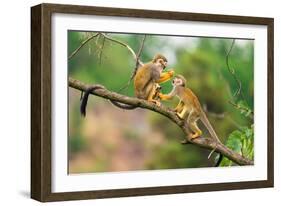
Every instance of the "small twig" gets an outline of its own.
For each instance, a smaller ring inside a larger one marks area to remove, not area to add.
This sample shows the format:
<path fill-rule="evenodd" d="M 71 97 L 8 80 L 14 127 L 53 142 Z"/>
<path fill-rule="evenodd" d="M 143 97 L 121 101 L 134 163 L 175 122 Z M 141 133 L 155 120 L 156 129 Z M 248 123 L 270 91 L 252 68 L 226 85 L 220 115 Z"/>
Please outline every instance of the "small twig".
<path fill-rule="evenodd" d="M 140 56 L 144 46 L 145 38 L 146 40 L 146 36 L 145 34 L 142 40 L 141 45 L 137 54 L 136 65 L 134 70 L 131 75 L 129 80 L 126 85 L 125 85 L 117 91 L 120 92 L 124 90 L 124 89 L 128 88 L 131 82 L 135 76 L 138 68 L 139 68 L 140 64 Z"/>
<path fill-rule="evenodd" d="M 229 99 L 233 100 L 233 98 L 230 86 L 228 81 L 226 80 L 221 71 L 222 70 L 216 67 L 216 69 L 218 73 L 219 80 L 223 82 L 225 85 L 227 94 L 228 94 Z"/>
<path fill-rule="evenodd" d="M 231 70 L 229 63 L 229 56 L 233 48 L 235 43 L 235 39 L 233 39 L 230 48 L 227 53 L 226 58 L 226 63 L 228 70 L 233 77 L 236 82 L 238 86 L 238 88 L 234 94 L 232 95 L 235 97 L 241 95 L 241 97 L 242 97 L 244 101 L 245 99 L 242 89 L 242 85 L 241 82 L 237 76 L 236 77 L 235 70 L 232 68 Z"/>
<path fill-rule="evenodd" d="M 246 107 L 241 106 L 233 102 L 229 101 L 229 105 L 230 104 L 233 106 L 235 106 L 233 107 L 239 110 L 242 110 L 248 113 L 249 111 L 250 116 L 249 116 L 252 120 L 254 115 L 254 114 L 252 110 L 251 110 Z"/>
<path fill-rule="evenodd" d="M 100 33 L 97 33 L 89 37 L 80 44 L 79 47 L 72 52 L 71 55 L 69 55 L 68 59 L 70 59 L 77 54 L 78 51 L 88 42 L 96 37 L 100 35 Z"/>
<path fill-rule="evenodd" d="M 144 35 L 137 56 L 131 47 L 127 44 L 123 42 L 113 38 L 103 33 L 99 32 L 89 37 L 80 44 L 77 49 L 74 50 L 68 58 L 69 59 L 70 59 L 77 54 L 79 50 L 91 40 L 95 38 L 96 37 L 98 37 L 96 41 L 96 45 L 98 44 L 99 38 L 101 35 L 103 37 L 102 42 L 100 47 L 100 51 L 98 55 L 99 60 L 99 64 L 101 64 L 102 60 L 103 51 L 105 43 L 105 40 L 109 40 L 110 41 L 118 44 L 122 46 L 127 48 L 130 53 L 131 53 L 133 57 L 136 62 L 136 66 L 127 84 L 118 91 L 121 91 L 129 86 L 136 73 L 137 70 L 140 65 L 142 66 L 143 64 L 144 63 L 140 61 L 140 56 L 144 46 L 145 38 L 146 40 L 146 35 Z"/>
<path fill-rule="evenodd" d="M 99 59 L 99 63 L 101 66 L 102 60 L 102 56 L 105 43 L 105 37 L 103 37 L 102 42 L 101 49 L 100 47 Z"/>
<path fill-rule="evenodd" d="M 144 43 L 146 39 L 146 35 L 144 35 L 142 40 L 141 45 L 139 49 L 137 54 L 136 65 L 134 73 L 135 75 L 137 68 L 138 68 L 140 64 L 139 59 L 140 61 L 140 56 L 144 47 Z"/>

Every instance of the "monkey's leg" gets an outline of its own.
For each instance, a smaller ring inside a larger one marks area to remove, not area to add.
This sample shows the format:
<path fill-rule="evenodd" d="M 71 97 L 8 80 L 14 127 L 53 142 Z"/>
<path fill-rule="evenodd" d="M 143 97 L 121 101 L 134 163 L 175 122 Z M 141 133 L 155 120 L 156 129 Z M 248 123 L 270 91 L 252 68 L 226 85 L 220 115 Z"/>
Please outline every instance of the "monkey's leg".
<path fill-rule="evenodd" d="M 183 109 L 184 105 L 184 104 L 181 100 L 176 107 L 175 106 L 174 111 L 177 113 L 181 113 Z"/>
<path fill-rule="evenodd" d="M 160 74 L 160 78 L 155 82 L 158 83 L 162 83 L 167 81 L 173 77 L 174 71 L 172 70 L 167 72 L 163 72 Z"/>
<path fill-rule="evenodd" d="M 152 86 L 148 86 L 147 88 L 148 96 L 147 101 L 155 103 L 158 107 L 159 106 L 162 104 L 160 102 L 154 99 L 153 98 L 155 97 L 156 89 L 155 85 L 153 83 Z M 150 87 L 150 91 L 149 89 Z"/>
<path fill-rule="evenodd" d="M 184 107 L 180 110 L 182 111 L 176 113 L 179 118 L 184 119 L 187 112 L 187 108 L 188 109 L 186 106 L 182 106 Z"/>
<path fill-rule="evenodd" d="M 160 94 L 161 86 L 160 88 L 159 84 L 155 84 L 157 85 L 155 94 L 154 95 L 153 99 L 157 100 L 158 101 L 162 100 L 161 99 L 159 95 Z"/>
<path fill-rule="evenodd" d="M 191 134 L 189 137 L 193 139 L 194 138 L 196 138 L 202 135 L 202 131 L 198 128 L 197 122 L 199 118 L 197 113 L 193 111 L 191 111 L 187 119 L 187 122 L 189 127 L 192 131 L 195 134 Z"/>

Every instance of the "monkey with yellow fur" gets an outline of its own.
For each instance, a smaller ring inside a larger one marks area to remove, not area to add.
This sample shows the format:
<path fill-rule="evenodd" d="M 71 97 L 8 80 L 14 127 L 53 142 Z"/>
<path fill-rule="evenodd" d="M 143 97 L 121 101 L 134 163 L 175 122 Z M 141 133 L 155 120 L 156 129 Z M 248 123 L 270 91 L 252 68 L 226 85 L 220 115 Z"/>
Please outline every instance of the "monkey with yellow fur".
<path fill-rule="evenodd" d="M 203 110 L 199 101 L 195 94 L 192 91 L 192 90 L 186 87 L 186 79 L 181 75 L 176 75 L 172 83 L 173 87 L 172 91 L 168 94 L 159 94 L 161 100 L 168 100 L 175 96 L 177 96 L 180 100 L 179 104 L 177 106 L 174 110 L 179 118 L 184 119 L 186 119 L 187 123 L 189 127 L 192 132 L 189 136 L 191 139 L 196 138 L 202 135 L 202 131 L 201 131 L 198 126 L 196 121 L 201 120 L 208 130 L 210 134 L 216 141 L 221 142 L 218 137 L 215 131 L 209 121 L 204 111 Z"/>
<path fill-rule="evenodd" d="M 162 100 L 168 100 L 176 96 L 180 99 L 179 103 L 174 110 L 179 118 L 186 119 L 187 123 L 192 133 L 188 135 L 192 139 L 202 136 L 202 132 L 197 125 L 197 120 L 201 120 L 209 132 L 212 137 L 216 142 L 216 146 L 211 152 L 208 157 L 209 158 L 216 149 L 219 142 L 220 144 L 221 142 L 203 110 L 199 101 L 196 95 L 192 91 L 192 90 L 186 87 L 186 79 L 181 75 L 176 75 L 172 82 L 173 87 L 172 91 L 168 94 L 159 94 L 159 98 Z M 223 154 L 219 153 L 219 158 L 216 163 L 215 167 L 219 166 L 223 158 Z M 186 139 L 181 143 L 186 143 L 187 141 Z"/>
<path fill-rule="evenodd" d="M 134 78 L 134 88 L 136 97 L 147 100 L 156 104 L 157 104 L 159 107 L 160 103 L 158 100 L 154 99 L 157 87 L 157 84 L 162 83 L 167 81 L 173 77 L 174 72 L 175 71 L 171 70 L 167 72 L 163 72 L 167 65 L 167 61 L 166 57 L 160 54 L 156 54 L 152 61 L 145 64 L 137 70 L 136 74 Z"/>

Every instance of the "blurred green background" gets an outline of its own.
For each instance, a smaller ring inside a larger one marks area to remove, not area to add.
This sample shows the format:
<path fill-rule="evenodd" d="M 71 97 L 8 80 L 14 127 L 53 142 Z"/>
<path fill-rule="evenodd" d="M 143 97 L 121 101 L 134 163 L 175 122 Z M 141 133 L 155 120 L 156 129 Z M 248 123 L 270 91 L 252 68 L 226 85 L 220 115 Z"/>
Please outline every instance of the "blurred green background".
<path fill-rule="evenodd" d="M 82 118 L 79 111 L 80 101 L 80 92 L 69 87 L 69 172 L 73 173 L 139 170 L 155 169 L 213 167 L 216 155 L 208 159 L 209 151 L 190 144 L 184 146 L 180 142 L 185 136 L 178 127 L 168 119 L 154 112 L 142 109 L 127 111 L 115 107 L 107 100 L 91 95 L 88 102 L 86 118 Z M 173 68 L 177 74 L 181 74 L 186 77 L 188 87 L 192 89 L 199 99 L 207 114 L 210 121 L 222 142 L 226 142 L 231 133 L 242 130 L 246 127 L 251 127 L 254 121 L 238 109 L 228 101 L 243 105 L 253 111 L 253 94 L 254 40 L 236 40 L 229 57 L 230 69 L 234 69 L 236 75 L 241 82 L 244 98 L 240 95 L 233 97 L 238 87 L 236 82 L 226 65 L 226 56 L 232 43 L 232 39 L 216 38 L 147 35 L 140 58 L 144 62 L 148 62 L 157 52 L 166 56 L 168 60 L 168 69 Z M 135 62 L 128 50 L 118 44 L 104 39 L 100 36 L 91 40 L 74 56 L 68 60 L 68 66 L 69 76 L 86 83 L 98 83 L 113 91 L 117 91 L 127 83 L 135 66 Z M 137 53 L 144 35 L 129 34 L 107 33 L 110 37 L 126 43 Z M 68 31 L 68 52 L 69 56 L 85 39 L 96 33 L 88 32 Z M 171 89 L 171 81 L 162 84 L 162 93 L 168 93 Z M 132 83 L 128 88 L 120 92 L 125 95 L 134 96 Z M 162 103 L 168 106 L 175 107 L 178 101 L 175 97 L 174 101 Z M 203 125 L 199 124 L 203 129 L 205 136 L 209 136 Z M 238 151 L 242 150 L 239 146 Z"/>

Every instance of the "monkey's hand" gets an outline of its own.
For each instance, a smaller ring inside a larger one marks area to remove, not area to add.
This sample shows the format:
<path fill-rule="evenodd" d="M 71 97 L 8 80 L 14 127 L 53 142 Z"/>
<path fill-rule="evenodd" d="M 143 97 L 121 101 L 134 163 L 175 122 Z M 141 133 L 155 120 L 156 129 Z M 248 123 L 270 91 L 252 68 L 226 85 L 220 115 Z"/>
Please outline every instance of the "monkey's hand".
<path fill-rule="evenodd" d="M 172 77 L 173 75 L 174 77 L 174 72 L 175 74 L 174 69 L 172 69 L 166 72 Z"/>
<path fill-rule="evenodd" d="M 167 74 L 166 75 L 168 79 L 166 81 L 172 78 L 173 77 L 175 72 L 174 73 L 174 69 L 171 69 L 169 70 L 165 73 L 163 74 Z"/>
<path fill-rule="evenodd" d="M 160 77 L 157 81 L 156 79 L 156 83 L 163 83 L 169 80 L 173 77 L 174 73 L 174 70 L 170 70 L 166 72 L 162 72 L 160 75 Z"/>
<path fill-rule="evenodd" d="M 161 101 L 162 100 L 168 100 L 172 99 L 172 96 L 168 94 L 165 94 L 159 93 L 159 95 L 158 95 Z"/>

